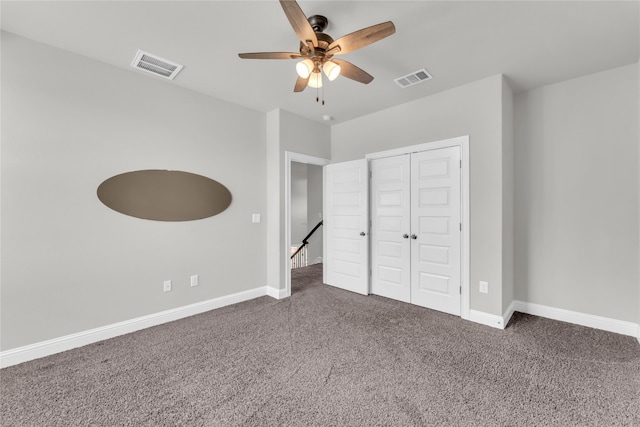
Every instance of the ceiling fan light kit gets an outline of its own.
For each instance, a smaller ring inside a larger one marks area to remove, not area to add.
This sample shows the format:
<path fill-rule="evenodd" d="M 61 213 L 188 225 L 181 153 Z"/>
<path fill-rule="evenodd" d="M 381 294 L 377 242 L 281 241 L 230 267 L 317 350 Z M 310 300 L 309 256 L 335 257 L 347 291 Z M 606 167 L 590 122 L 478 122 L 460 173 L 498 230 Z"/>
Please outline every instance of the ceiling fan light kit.
<path fill-rule="evenodd" d="M 333 81 L 340 75 L 341 67 L 336 63 L 330 60 L 327 60 L 323 65 L 323 70 L 329 81 Z"/>
<path fill-rule="evenodd" d="M 308 78 L 311 73 L 315 67 L 311 59 L 307 58 L 302 61 L 297 63 L 296 66 L 296 70 L 298 75 L 302 78 Z"/>
<path fill-rule="evenodd" d="M 320 72 L 315 72 L 310 75 L 308 82 L 308 86 L 312 88 L 321 88 L 322 86 L 322 76 Z"/>
<path fill-rule="evenodd" d="M 303 59 L 296 64 L 296 70 L 298 77 L 294 87 L 294 92 L 301 92 L 308 86 L 314 88 L 322 88 L 322 71 L 326 75 L 329 81 L 333 81 L 340 75 L 364 84 L 368 84 L 373 80 L 373 76 L 349 62 L 333 58 L 334 55 L 341 55 L 359 49 L 389 36 L 395 33 L 395 25 L 389 21 L 361 29 L 346 35 L 336 40 L 323 32 L 329 22 L 326 17 L 319 15 L 314 15 L 308 18 L 295 0 L 280 0 L 280 4 L 300 42 L 299 47 L 299 52 L 272 52 L 240 53 L 239 57 L 245 59 Z"/>

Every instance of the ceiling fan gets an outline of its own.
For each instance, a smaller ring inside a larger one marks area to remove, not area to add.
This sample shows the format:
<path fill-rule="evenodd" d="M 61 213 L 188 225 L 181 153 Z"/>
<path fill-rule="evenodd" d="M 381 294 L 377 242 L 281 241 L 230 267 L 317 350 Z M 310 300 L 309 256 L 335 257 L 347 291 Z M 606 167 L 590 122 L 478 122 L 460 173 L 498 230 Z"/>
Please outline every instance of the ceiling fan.
<path fill-rule="evenodd" d="M 274 52 L 240 53 L 238 57 L 246 59 L 302 59 L 296 66 L 298 77 L 293 92 L 301 92 L 308 86 L 315 88 L 322 87 L 322 70 L 330 81 L 334 80 L 340 75 L 362 83 L 367 84 L 373 80 L 373 76 L 349 62 L 334 58 L 334 55 L 344 54 L 359 49 L 389 36 L 395 33 L 395 25 L 389 21 L 358 30 L 335 40 L 327 34 L 323 33 L 328 24 L 328 19 L 320 15 L 315 15 L 307 18 L 302 10 L 295 0 L 279 0 L 284 12 L 300 41 L 299 52 Z"/>

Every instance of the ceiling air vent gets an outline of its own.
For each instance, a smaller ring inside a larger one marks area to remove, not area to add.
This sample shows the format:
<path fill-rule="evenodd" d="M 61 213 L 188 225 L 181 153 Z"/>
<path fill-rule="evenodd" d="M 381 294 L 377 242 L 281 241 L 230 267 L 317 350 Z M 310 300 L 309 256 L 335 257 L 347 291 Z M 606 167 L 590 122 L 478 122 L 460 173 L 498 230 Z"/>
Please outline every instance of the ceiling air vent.
<path fill-rule="evenodd" d="M 173 80 L 178 73 L 182 70 L 183 66 L 173 62 L 141 50 L 138 51 L 131 65 L 133 67 L 168 79 Z"/>
<path fill-rule="evenodd" d="M 419 83 L 428 80 L 432 78 L 432 77 L 426 69 L 422 69 L 394 80 L 400 87 L 405 88 Z"/>

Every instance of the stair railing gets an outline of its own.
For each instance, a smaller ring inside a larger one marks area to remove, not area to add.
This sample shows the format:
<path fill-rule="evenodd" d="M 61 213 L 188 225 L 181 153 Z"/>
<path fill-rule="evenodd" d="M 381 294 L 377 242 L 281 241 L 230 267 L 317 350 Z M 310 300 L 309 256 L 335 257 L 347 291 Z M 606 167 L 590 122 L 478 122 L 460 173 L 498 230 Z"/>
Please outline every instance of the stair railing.
<path fill-rule="evenodd" d="M 309 243 L 308 240 L 315 232 L 319 227 L 323 225 L 323 221 L 320 221 L 307 235 L 302 241 L 302 243 L 297 249 L 291 256 L 292 261 L 292 268 L 296 268 L 306 266 L 306 262 L 302 262 L 300 255 L 304 255 L 305 260 L 306 258 L 306 247 Z"/>

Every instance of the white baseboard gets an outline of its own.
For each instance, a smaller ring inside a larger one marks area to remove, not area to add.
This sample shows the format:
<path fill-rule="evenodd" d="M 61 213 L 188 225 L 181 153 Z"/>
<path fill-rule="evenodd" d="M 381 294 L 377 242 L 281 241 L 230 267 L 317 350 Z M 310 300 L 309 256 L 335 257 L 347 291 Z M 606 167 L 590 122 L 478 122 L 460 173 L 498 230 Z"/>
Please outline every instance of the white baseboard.
<path fill-rule="evenodd" d="M 145 316 L 25 346 L 0 352 L 0 368 L 7 367 L 93 343 L 201 313 L 233 304 L 267 295 L 277 299 L 286 298 L 286 290 L 265 286 L 257 288 Z M 475 310 L 469 310 L 469 316 L 468 320 L 503 330 L 515 311 L 603 330 L 635 337 L 640 341 L 640 325 L 634 323 L 526 302 L 514 300 L 509 306 L 502 317 Z"/>
<path fill-rule="evenodd" d="M 624 321 L 552 307 L 515 300 L 514 299 L 506 310 L 502 317 L 475 310 L 469 310 L 469 320 L 473 322 L 500 329 L 504 329 L 515 312 L 519 312 L 584 326 L 634 337 L 640 342 L 640 325 L 632 322 Z"/>
<path fill-rule="evenodd" d="M 635 337 L 640 341 L 640 325 L 632 322 L 624 321 L 588 314 L 526 302 L 516 300 L 512 302 L 513 311 L 517 311 L 523 313 L 571 323 L 625 335 Z"/>
<path fill-rule="evenodd" d="M 85 331 L 21 347 L 0 352 L 0 368 L 3 368 L 68 350 L 100 341 L 176 320 L 191 316 L 229 305 L 268 295 L 271 288 L 265 286 L 172 309 Z"/>
<path fill-rule="evenodd" d="M 507 309 L 503 315 L 503 322 L 505 328 L 508 324 L 515 311 L 515 301 L 512 301 Z"/>
<path fill-rule="evenodd" d="M 286 290 L 287 289 L 278 289 L 268 286 L 266 288 L 266 294 L 271 297 L 277 299 L 282 299 L 287 297 L 288 296 Z"/>
<path fill-rule="evenodd" d="M 473 322 L 500 329 L 504 329 L 504 322 L 503 317 L 498 315 L 494 315 L 479 311 L 471 309 L 469 311 L 469 316 L 468 320 Z"/>

